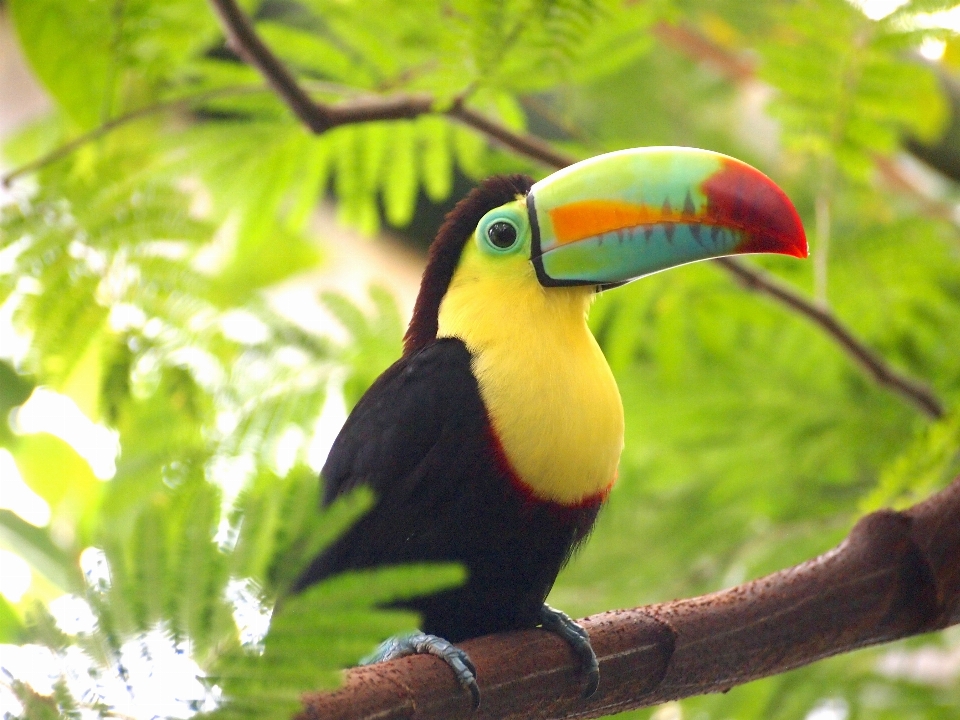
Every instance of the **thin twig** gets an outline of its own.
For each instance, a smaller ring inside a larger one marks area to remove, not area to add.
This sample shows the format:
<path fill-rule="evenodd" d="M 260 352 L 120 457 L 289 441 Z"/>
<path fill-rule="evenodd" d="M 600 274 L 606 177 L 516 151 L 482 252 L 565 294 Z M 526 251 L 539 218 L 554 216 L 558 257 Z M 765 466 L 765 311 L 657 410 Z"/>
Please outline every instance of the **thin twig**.
<path fill-rule="evenodd" d="M 932 196 L 917 184 L 904 170 L 897 162 L 890 158 L 877 155 L 873 158 L 875 167 L 880 177 L 892 190 L 910 198 L 918 205 L 921 211 L 928 216 L 936 219 L 943 220 L 956 225 L 960 224 L 960 212 L 957 207 L 948 202 Z"/>
<path fill-rule="evenodd" d="M 456 103 L 446 113 L 451 117 L 468 126 L 479 131 L 503 146 L 549 167 L 560 169 L 576 162 L 577 158 L 560 152 L 547 143 L 533 135 L 524 133 L 516 133 L 487 117 L 466 107 L 461 103 Z"/>
<path fill-rule="evenodd" d="M 725 78 L 738 83 L 754 80 L 756 73 L 756 65 L 753 60 L 742 55 L 730 52 L 726 49 L 687 25 L 675 25 L 660 21 L 652 27 L 653 34 L 664 43 L 680 50 L 692 58 L 711 66 Z"/>
<path fill-rule="evenodd" d="M 575 162 L 576 158 L 558 151 L 541 139 L 529 134 L 513 132 L 499 123 L 467 107 L 462 97 L 445 109 L 439 108 L 429 95 L 405 95 L 374 98 L 333 106 L 313 101 L 281 62 L 258 36 L 250 21 L 233 0 L 209 0 L 219 15 L 231 44 L 237 53 L 258 70 L 306 126 L 318 134 L 338 125 L 375 120 L 409 118 L 428 113 L 444 114 L 477 130 L 505 147 L 554 169 L 560 169 Z M 741 283 L 755 290 L 763 292 L 812 321 L 838 342 L 841 347 L 881 385 L 901 395 L 931 417 L 938 418 L 944 414 L 943 404 L 924 384 L 896 371 L 861 341 L 834 316 L 778 281 L 734 258 L 725 258 L 716 262 Z M 661 24 L 656 30 L 659 35 L 688 46 L 696 45 L 697 52 L 704 53 L 734 77 L 745 80 L 753 76 L 753 67 L 715 46 L 692 31 Z"/>
<path fill-rule="evenodd" d="M 741 285 L 749 289 L 766 294 L 815 323 L 837 342 L 878 384 L 891 390 L 910 402 L 932 419 L 942 418 L 945 411 L 939 398 L 924 384 L 892 368 L 878 353 L 867 347 L 828 310 L 809 301 L 786 284 L 763 272 L 733 258 L 727 257 L 714 260 L 736 278 Z"/>
<path fill-rule="evenodd" d="M 37 158 L 8 172 L 0 178 L 0 183 L 4 187 L 9 187 L 16 178 L 40 169 L 69 155 L 83 145 L 97 140 L 114 130 L 129 123 L 151 116 L 174 110 L 185 109 L 199 103 L 220 97 L 239 94 L 268 92 L 267 88 L 260 86 L 228 86 L 214 89 L 191 95 L 155 103 L 116 117 Z"/>

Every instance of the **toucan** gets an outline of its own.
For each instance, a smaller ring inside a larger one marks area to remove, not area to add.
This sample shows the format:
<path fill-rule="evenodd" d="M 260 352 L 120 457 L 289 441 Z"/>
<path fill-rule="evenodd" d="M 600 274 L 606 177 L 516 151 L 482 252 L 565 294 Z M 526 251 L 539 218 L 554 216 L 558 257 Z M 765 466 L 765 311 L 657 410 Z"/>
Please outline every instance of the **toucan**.
<path fill-rule="evenodd" d="M 808 249 L 800 217 L 783 191 L 761 172 L 731 157 L 694 148 L 656 147 L 616 151 L 576 163 L 536 182 L 522 174 L 487 178 L 452 209 L 433 241 L 401 356 L 361 397 L 336 439 L 321 472 L 324 505 L 361 485 L 371 488 L 376 498 L 371 509 L 310 564 L 294 586 L 296 591 L 343 571 L 414 562 L 455 562 L 466 568 L 464 585 L 400 602 L 423 618 L 419 633 L 387 640 L 371 658 L 375 661 L 426 652 L 446 660 L 477 707 L 480 699 L 474 664 L 455 643 L 477 636 L 539 626 L 562 635 L 579 657 L 585 676 L 585 696 L 598 688 L 599 666 L 585 629 L 544 602 L 560 570 L 589 534 L 615 482 L 624 439 L 624 416 L 616 381 L 586 321 L 595 294 L 658 271 L 699 260 L 740 253 L 777 253 L 805 258 Z"/>

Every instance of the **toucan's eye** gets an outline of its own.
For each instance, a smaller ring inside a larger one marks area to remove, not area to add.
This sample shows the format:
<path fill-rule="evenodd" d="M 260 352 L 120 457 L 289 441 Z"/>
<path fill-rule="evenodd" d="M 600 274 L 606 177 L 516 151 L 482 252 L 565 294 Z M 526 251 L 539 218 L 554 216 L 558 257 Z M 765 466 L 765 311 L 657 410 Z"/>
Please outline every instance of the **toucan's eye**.
<path fill-rule="evenodd" d="M 512 202 L 491 210 L 481 218 L 476 228 L 475 239 L 481 251 L 491 257 L 511 257 L 529 246 L 530 233 L 527 212 L 522 197 Z"/>
<path fill-rule="evenodd" d="M 507 249 L 513 246 L 517 241 L 519 235 L 517 229 L 512 223 L 502 220 L 491 224 L 487 229 L 487 237 L 494 246 L 501 249 Z"/>

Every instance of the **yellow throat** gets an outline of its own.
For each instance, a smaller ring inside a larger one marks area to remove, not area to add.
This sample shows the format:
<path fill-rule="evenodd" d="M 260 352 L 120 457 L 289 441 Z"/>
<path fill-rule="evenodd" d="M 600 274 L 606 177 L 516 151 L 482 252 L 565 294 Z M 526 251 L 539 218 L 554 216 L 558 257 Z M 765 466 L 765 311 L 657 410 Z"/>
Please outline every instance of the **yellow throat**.
<path fill-rule="evenodd" d="M 594 292 L 588 287 L 544 288 L 539 284 L 529 259 L 519 256 L 492 261 L 468 241 L 440 309 L 438 336 L 461 338 L 473 355 L 473 370 L 491 421 L 509 461 L 523 483 L 536 497 L 571 506 L 608 489 L 614 481 L 623 444 L 623 411 L 619 391 L 606 361 L 585 320 Z"/>

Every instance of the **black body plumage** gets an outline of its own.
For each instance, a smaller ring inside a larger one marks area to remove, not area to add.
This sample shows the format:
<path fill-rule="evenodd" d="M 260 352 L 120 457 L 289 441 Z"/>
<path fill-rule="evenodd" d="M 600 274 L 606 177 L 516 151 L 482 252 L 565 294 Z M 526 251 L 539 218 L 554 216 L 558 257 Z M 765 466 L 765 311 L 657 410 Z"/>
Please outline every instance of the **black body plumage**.
<path fill-rule="evenodd" d="M 459 339 L 438 339 L 402 357 L 377 380 L 358 403 L 335 442 L 321 474 L 324 482 L 324 504 L 359 485 L 369 486 L 377 496 L 374 507 L 309 566 L 298 582 L 295 591 L 343 571 L 412 562 L 434 561 L 463 563 L 470 575 L 464 586 L 402 603 L 423 615 L 422 630 L 453 642 L 490 633 L 533 627 L 540 621 L 540 610 L 557 574 L 577 544 L 585 538 L 596 517 L 600 504 L 571 508 L 533 498 L 511 473 L 490 425 L 471 366 L 470 352 Z"/>

